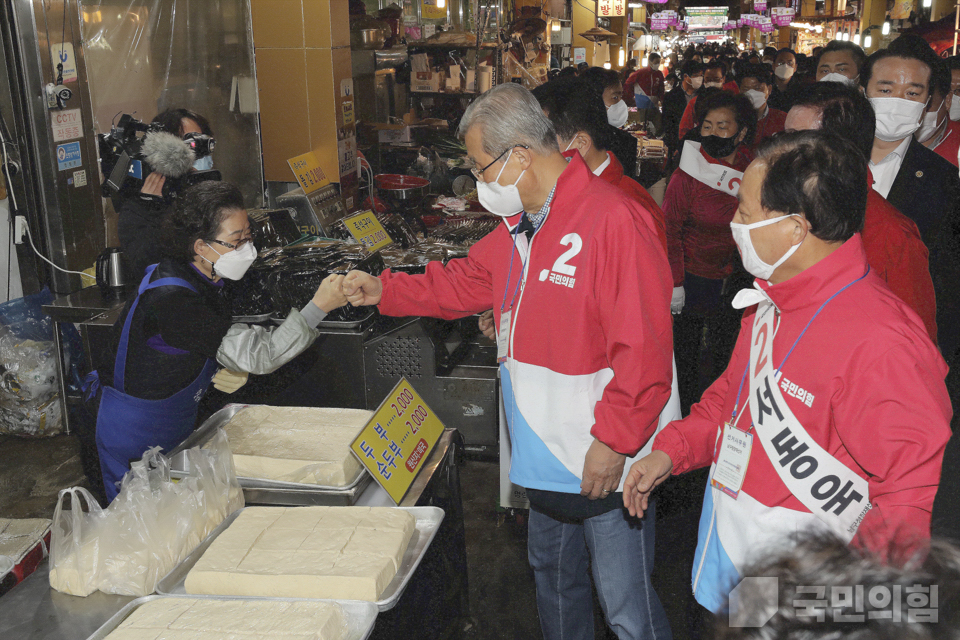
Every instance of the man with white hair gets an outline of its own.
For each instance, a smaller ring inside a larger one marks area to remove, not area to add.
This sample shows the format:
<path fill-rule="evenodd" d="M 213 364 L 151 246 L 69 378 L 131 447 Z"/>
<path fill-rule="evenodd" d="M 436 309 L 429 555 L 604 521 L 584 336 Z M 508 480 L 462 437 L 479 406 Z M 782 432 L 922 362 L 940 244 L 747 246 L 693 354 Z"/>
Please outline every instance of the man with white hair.
<path fill-rule="evenodd" d="M 529 91 L 513 83 L 495 87 L 472 102 L 458 127 L 475 167 L 480 200 L 489 211 L 504 218 L 504 224 L 475 245 L 465 259 L 430 263 L 422 276 L 387 271 L 379 278 L 353 271 L 345 279 L 343 289 L 352 305 L 378 305 L 382 314 L 397 316 L 421 315 L 452 319 L 493 308 L 505 408 L 512 444 L 511 481 L 526 488 L 531 504 L 527 553 L 536 577 L 538 608 L 545 638 L 594 638 L 590 567 L 606 620 L 619 638 L 670 638 L 670 631 L 663 608 L 649 581 L 653 563 L 654 515 L 632 519 L 623 507 L 622 491 L 625 462 L 645 452 L 658 429 L 680 413 L 672 369 L 671 284 L 669 265 L 650 213 L 616 187 L 594 176 L 577 153 L 569 161 L 560 154 L 554 129 Z"/>

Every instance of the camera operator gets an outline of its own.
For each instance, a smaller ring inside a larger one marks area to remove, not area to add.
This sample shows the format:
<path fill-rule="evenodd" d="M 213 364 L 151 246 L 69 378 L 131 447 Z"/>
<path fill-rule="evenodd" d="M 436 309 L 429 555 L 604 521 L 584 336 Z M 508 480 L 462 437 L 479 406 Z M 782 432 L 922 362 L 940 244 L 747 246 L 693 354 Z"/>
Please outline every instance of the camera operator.
<path fill-rule="evenodd" d="M 145 178 L 139 192 L 135 191 L 128 193 L 122 191 L 113 199 L 118 215 L 118 232 L 121 249 L 125 255 L 129 271 L 128 282 L 139 282 L 148 266 L 159 262 L 161 257 L 160 234 L 164 219 L 169 216 L 175 204 L 163 191 L 168 177 L 157 171 L 152 171 Z M 185 140 L 192 134 L 202 134 L 213 137 L 213 132 L 207 120 L 201 115 L 187 109 L 178 108 L 165 110 L 154 118 L 152 123 L 160 125 L 163 130 Z M 197 158 L 191 171 L 207 171 L 213 168 L 212 153 Z"/>

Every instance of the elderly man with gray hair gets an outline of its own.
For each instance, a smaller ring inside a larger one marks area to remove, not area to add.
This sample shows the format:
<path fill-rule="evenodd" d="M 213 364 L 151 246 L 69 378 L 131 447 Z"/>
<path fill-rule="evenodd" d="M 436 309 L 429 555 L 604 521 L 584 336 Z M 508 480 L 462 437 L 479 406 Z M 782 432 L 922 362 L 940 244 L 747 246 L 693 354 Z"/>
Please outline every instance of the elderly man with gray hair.
<path fill-rule="evenodd" d="M 593 175 L 578 154 L 568 161 L 560 154 L 554 130 L 534 97 L 518 84 L 505 84 L 484 93 L 467 109 L 459 128 L 477 177 L 480 201 L 492 213 L 505 218 L 503 224 L 475 245 L 465 259 L 430 263 L 422 276 L 387 271 L 379 278 L 353 271 L 344 280 L 343 289 L 352 305 L 378 305 L 382 314 L 397 316 L 422 315 L 452 319 L 494 308 L 504 404 L 512 441 L 511 481 L 526 488 L 531 505 L 527 554 L 535 573 L 541 625 L 546 638 L 594 638 L 590 570 L 608 623 L 620 638 L 670 638 L 670 631 L 663 608 L 649 581 L 653 563 L 654 513 L 636 520 L 623 509 L 622 492 L 625 463 L 648 451 L 653 435 L 680 412 L 672 371 L 671 282 L 669 266 L 651 214 L 617 188 Z"/>

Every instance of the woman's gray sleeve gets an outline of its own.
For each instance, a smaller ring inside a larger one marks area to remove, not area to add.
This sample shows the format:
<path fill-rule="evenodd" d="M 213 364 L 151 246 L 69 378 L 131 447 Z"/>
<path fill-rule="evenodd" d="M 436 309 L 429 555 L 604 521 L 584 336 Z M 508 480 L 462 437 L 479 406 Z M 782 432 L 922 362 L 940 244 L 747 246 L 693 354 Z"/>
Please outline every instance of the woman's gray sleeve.
<path fill-rule="evenodd" d="M 217 353 L 217 360 L 223 366 L 231 370 L 261 375 L 271 373 L 297 356 L 310 346 L 319 334 L 296 309 L 291 309 L 290 314 L 280 326 L 273 328 L 267 328 L 257 325 L 233 324 L 221 343 Z"/>

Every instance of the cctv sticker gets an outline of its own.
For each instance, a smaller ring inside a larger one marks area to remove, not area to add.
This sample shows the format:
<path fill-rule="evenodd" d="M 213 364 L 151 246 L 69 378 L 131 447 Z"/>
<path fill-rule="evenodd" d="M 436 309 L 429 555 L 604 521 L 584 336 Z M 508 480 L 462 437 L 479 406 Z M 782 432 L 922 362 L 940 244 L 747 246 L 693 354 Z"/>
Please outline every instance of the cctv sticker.
<path fill-rule="evenodd" d="M 83 127 L 82 118 L 80 109 L 71 109 L 51 112 L 51 124 L 54 141 L 59 142 L 81 138 Z"/>

